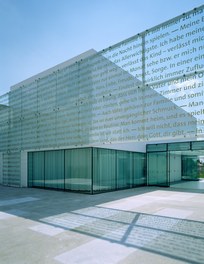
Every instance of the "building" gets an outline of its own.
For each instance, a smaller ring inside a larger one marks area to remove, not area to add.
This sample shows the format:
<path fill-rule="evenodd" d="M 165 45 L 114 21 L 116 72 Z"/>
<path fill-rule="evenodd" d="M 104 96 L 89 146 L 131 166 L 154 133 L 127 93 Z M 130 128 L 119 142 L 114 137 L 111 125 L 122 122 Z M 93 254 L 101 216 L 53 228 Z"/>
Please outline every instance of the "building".
<path fill-rule="evenodd" d="M 12 186 L 50 188 L 93 193 L 145 185 L 155 185 L 168 186 L 172 182 L 188 179 L 192 180 L 202 177 L 202 166 L 204 158 L 204 43 L 204 6 L 201 6 L 108 48 L 99 52 L 91 50 L 11 87 L 10 92 L 0 97 L 0 184 Z"/>

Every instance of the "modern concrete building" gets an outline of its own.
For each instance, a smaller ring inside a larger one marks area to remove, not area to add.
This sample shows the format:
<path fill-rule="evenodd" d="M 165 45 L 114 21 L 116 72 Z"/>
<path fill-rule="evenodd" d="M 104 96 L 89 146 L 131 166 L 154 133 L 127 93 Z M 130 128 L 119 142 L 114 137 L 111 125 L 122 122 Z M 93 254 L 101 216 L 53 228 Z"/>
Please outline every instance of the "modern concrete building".
<path fill-rule="evenodd" d="M 194 180 L 203 177 L 204 149 L 204 46 L 204 5 L 178 17 L 172 19 L 99 52 L 91 50 L 11 87 L 10 92 L 0 97 L 0 184 L 12 186 L 51 188 L 93 193 L 145 185 L 157 185 L 168 186 L 172 182 L 184 180 Z"/>

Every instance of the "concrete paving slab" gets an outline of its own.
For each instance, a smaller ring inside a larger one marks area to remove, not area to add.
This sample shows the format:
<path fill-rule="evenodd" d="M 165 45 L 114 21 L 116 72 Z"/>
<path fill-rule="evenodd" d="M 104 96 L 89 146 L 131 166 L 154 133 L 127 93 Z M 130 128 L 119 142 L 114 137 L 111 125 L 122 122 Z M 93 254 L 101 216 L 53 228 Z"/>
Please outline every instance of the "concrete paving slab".
<path fill-rule="evenodd" d="M 72 250 L 55 257 L 55 259 L 64 264 L 70 263 L 75 264 L 95 264 L 108 263 L 115 264 L 127 257 L 130 254 L 135 251 L 135 248 L 125 247 L 122 245 L 98 239 L 94 239 L 94 240 L 76 248 Z"/>
<path fill-rule="evenodd" d="M 60 228 L 57 228 L 47 224 L 38 224 L 40 225 L 33 226 L 28 229 L 44 234 L 50 236 L 54 236 L 63 232 L 64 232 L 64 229 Z"/>
<path fill-rule="evenodd" d="M 183 263 L 196 264 L 204 264 L 204 194 L 196 192 L 162 188 L 147 187 L 93 195 L 89 195 L 39 189 L 0 187 L 0 264 L 56 264 L 73 263 L 126 264 L 145 263 L 156 264 L 179 264 Z"/>
<path fill-rule="evenodd" d="M 157 215 L 170 217 L 182 219 L 188 218 L 186 217 L 191 215 L 192 213 L 193 215 L 193 211 L 189 210 L 178 209 L 172 208 L 167 208 L 160 210 L 155 213 Z"/>

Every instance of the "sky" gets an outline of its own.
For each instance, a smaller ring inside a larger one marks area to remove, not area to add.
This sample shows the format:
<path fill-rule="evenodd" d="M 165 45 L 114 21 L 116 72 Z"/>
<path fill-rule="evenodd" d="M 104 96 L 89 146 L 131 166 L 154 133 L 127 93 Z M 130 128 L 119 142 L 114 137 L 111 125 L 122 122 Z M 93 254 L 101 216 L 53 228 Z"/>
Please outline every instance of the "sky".
<path fill-rule="evenodd" d="M 204 0 L 0 0 L 0 96 L 8 92 L 11 86 L 82 53 L 92 48 L 99 51 L 117 43 L 172 18 L 204 4 Z"/>

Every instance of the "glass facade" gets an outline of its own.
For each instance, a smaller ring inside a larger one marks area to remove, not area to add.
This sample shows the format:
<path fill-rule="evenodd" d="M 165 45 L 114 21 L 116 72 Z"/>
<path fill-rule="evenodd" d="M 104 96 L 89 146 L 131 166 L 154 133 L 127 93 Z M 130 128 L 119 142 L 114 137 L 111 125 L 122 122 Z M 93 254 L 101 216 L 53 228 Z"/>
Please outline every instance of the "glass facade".
<path fill-rule="evenodd" d="M 145 153 L 138 153 L 126 151 L 116 150 L 97 148 L 93 148 L 93 191 L 96 192 L 111 190 L 115 190 L 135 187 L 139 186 L 146 185 L 145 157 Z"/>
<path fill-rule="evenodd" d="M 132 152 L 98 148 L 80 148 L 78 149 L 55 150 L 51 151 L 29 152 L 28 157 L 28 167 L 29 187 L 36 187 L 58 189 L 73 191 L 78 191 L 86 193 L 96 193 L 134 187 L 144 185 L 146 185 L 145 162 L 145 153 L 136 153 Z"/>
<path fill-rule="evenodd" d="M 203 23 L 204 5 L 192 10 L 103 50 L 99 52 L 92 50 L 13 86 L 10 92 L 0 97 L 0 162 L 3 168 L 0 172 L 0 183 L 15 186 L 22 186 L 23 153 L 29 153 L 28 164 L 33 186 L 82 191 L 98 191 L 125 188 L 144 183 L 144 179 L 141 168 L 134 163 L 140 158 L 134 153 L 120 151 L 120 145 L 126 146 L 122 149 L 133 151 L 131 144 L 135 144 L 135 151 L 139 151 L 139 143 L 144 145 L 156 142 L 187 141 L 198 141 L 204 139 L 204 52 Z M 157 183 L 163 185 L 168 185 L 170 172 L 169 162 L 163 165 L 164 154 L 149 146 L 153 150 L 148 151 L 149 161 L 147 162 L 148 172 L 151 170 L 154 175 L 159 174 L 154 182 L 149 177 L 149 184 Z M 173 149 L 165 150 L 166 144 L 156 146 L 162 152 L 168 151 L 168 160 L 180 159 L 173 151 L 182 151 L 183 160 L 187 160 L 184 151 L 189 151 L 188 147 L 174 145 L 168 146 Z M 110 145 L 119 151 L 109 150 L 101 150 L 97 168 L 93 165 L 99 154 L 94 150 L 87 151 L 86 155 L 77 149 L 88 147 L 104 147 L 108 149 Z M 154 162 L 162 164 L 160 172 L 150 166 Z M 167 170 L 167 175 L 163 183 L 160 176 Z M 76 149 L 69 152 L 60 149 Z M 195 142 L 190 147 L 198 147 Z M 93 171 L 96 178 L 92 181 Z M 52 153 L 55 148 L 58 152 Z"/>

